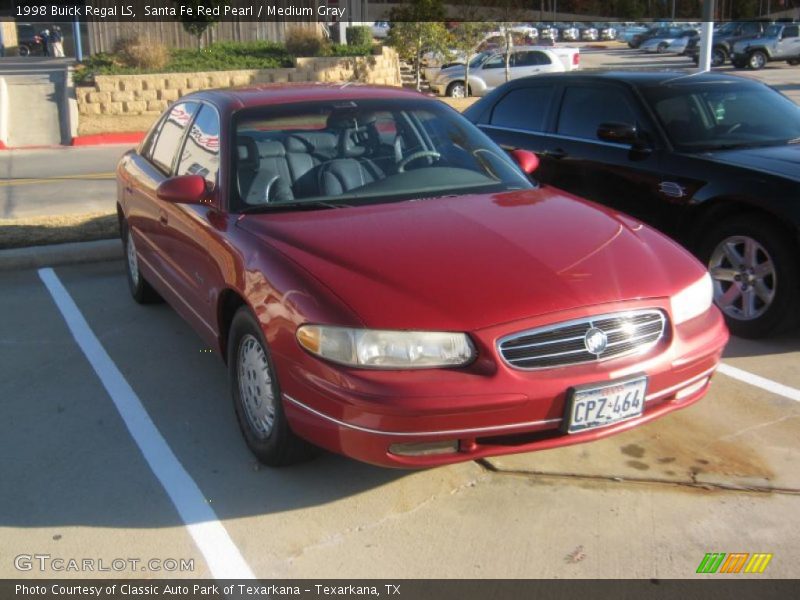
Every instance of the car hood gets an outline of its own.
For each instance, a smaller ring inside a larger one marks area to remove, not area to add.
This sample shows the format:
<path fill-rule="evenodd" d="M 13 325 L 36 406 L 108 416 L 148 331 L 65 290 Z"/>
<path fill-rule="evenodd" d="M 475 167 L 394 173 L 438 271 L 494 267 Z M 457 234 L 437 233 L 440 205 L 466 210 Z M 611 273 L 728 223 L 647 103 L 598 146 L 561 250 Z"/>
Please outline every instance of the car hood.
<path fill-rule="evenodd" d="M 705 158 L 722 163 L 737 166 L 778 176 L 795 181 L 800 181 L 800 144 L 787 144 L 786 145 L 759 147 L 716 151 L 705 153 Z"/>
<path fill-rule="evenodd" d="M 237 224 L 306 269 L 353 309 L 367 327 L 469 331 L 547 313 L 598 304 L 670 295 L 701 277 L 703 266 L 673 242 L 635 221 L 548 187 L 535 190 L 489 195 L 458 196 L 339 209 L 248 215 Z"/>

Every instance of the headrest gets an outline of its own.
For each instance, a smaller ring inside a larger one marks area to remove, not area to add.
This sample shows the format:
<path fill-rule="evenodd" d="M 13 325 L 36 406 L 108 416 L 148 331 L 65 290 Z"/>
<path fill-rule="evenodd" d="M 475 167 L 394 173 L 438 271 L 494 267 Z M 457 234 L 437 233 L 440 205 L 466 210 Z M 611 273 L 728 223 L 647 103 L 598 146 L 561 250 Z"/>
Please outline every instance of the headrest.
<path fill-rule="evenodd" d="M 329 155 L 335 153 L 337 142 L 336 134 L 324 132 L 308 132 L 306 133 L 294 134 L 287 137 L 285 142 L 287 152 L 298 152 L 324 154 Z"/>
<path fill-rule="evenodd" d="M 270 158 L 285 157 L 285 149 L 282 143 L 276 141 L 269 140 L 265 141 L 260 141 L 258 144 L 259 158 Z"/>
<path fill-rule="evenodd" d="M 256 165 L 258 161 L 258 149 L 254 139 L 248 136 L 240 135 L 236 137 L 237 155 L 238 161 L 240 165 Z"/>
<path fill-rule="evenodd" d="M 377 118 L 374 112 L 356 112 L 352 110 L 339 110 L 341 111 L 331 113 L 327 120 L 327 128 L 337 130 L 362 128 L 374 123 Z"/>

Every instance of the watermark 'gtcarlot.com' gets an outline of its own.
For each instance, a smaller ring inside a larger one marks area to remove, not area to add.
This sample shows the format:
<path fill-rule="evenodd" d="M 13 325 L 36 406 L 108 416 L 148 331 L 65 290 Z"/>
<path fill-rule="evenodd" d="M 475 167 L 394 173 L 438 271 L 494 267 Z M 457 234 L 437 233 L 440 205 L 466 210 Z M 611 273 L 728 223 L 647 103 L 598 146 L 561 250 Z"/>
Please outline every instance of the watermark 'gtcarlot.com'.
<path fill-rule="evenodd" d="M 14 566 L 18 571 L 59 572 L 191 572 L 195 570 L 194 559 L 156 558 L 145 559 L 132 557 L 107 559 L 95 558 L 55 557 L 49 554 L 21 554 L 14 557 Z"/>

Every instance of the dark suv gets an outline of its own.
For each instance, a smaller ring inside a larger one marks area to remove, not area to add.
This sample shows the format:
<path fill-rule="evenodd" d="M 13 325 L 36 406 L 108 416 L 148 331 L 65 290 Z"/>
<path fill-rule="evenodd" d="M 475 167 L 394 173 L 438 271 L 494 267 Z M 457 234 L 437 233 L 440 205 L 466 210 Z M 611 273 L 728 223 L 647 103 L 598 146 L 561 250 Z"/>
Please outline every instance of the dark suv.
<path fill-rule="evenodd" d="M 735 43 L 743 39 L 755 37 L 762 35 L 771 23 L 770 21 L 732 21 L 724 24 L 714 31 L 712 43 L 711 65 L 715 67 L 723 65 L 730 60 L 733 53 L 733 47 Z M 690 41 L 684 53 L 693 59 L 695 64 L 699 64 L 699 37 Z"/>

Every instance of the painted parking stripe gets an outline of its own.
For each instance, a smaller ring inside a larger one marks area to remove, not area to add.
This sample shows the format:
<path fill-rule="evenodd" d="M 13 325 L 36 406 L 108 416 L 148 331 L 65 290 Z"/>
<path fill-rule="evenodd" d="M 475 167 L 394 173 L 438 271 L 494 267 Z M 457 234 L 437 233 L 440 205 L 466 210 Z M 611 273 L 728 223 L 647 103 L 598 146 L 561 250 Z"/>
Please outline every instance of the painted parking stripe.
<path fill-rule="evenodd" d="M 65 320 L 70 331 L 111 398 L 130 433 L 151 469 L 167 493 L 208 565 L 213 577 L 219 579 L 254 578 L 254 574 L 194 481 L 182 465 L 156 427 L 138 397 L 94 334 L 77 306 L 53 270 L 47 267 L 38 271 L 40 277 Z"/>
<path fill-rule="evenodd" d="M 795 401 L 800 402 L 800 389 L 794 388 L 774 381 L 724 363 L 719 365 L 718 372 L 730 377 L 767 391 Z"/>

